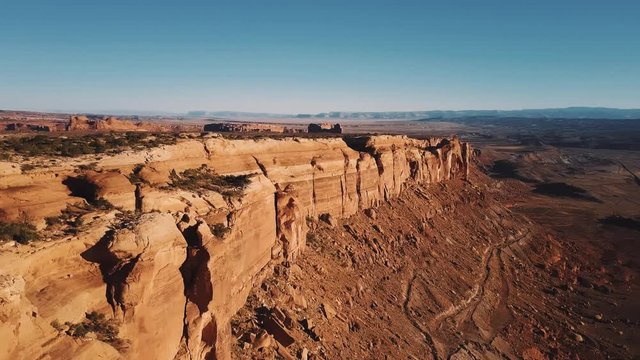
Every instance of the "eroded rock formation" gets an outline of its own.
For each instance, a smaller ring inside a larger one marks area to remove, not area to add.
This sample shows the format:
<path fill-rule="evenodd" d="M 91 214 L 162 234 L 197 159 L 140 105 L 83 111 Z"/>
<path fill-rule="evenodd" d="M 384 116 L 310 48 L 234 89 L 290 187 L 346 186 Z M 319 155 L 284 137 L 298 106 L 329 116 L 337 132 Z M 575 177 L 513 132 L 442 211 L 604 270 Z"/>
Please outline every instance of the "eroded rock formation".
<path fill-rule="evenodd" d="M 89 130 L 108 131 L 127 131 L 138 130 L 141 128 L 140 124 L 125 120 L 121 120 L 114 117 L 105 117 L 101 119 L 84 115 L 71 115 L 69 121 L 66 126 L 66 131 L 85 131 Z"/>
<path fill-rule="evenodd" d="M 407 181 L 434 183 L 454 177 L 466 177 L 469 166 L 470 147 L 456 138 L 420 140 L 399 136 L 376 136 L 345 139 L 306 139 L 302 138 L 234 140 L 212 137 L 180 141 L 176 144 L 139 152 L 126 152 L 98 159 L 89 158 L 30 173 L 6 172 L 0 179 L 0 213 L 7 222 L 23 216 L 44 227 L 44 218 L 57 216 L 74 204 L 88 204 L 102 198 L 109 201 L 113 209 L 90 209 L 79 215 L 83 220 L 74 233 L 60 235 L 33 247 L 17 247 L 1 252 L 0 289 L 0 336 L 9 340 L 0 345 L 1 358 L 80 358 L 88 356 L 170 359 L 228 359 L 231 337 L 229 319 L 243 306 L 251 289 L 277 263 L 293 264 L 306 246 L 307 221 L 326 215 L 332 218 L 344 218 L 399 195 Z M 77 323 L 90 311 L 109 313 L 118 322 L 122 344 L 76 341 L 51 324 L 64 322 Z M 198 168 L 207 168 L 222 176 L 245 176 L 248 184 L 239 192 L 183 189 L 174 187 L 175 174 Z M 95 163 L 91 171 L 76 170 L 83 161 Z M 79 189 L 69 185 L 69 179 L 80 179 Z"/>
<path fill-rule="evenodd" d="M 342 128 L 340 124 L 323 123 L 315 124 L 317 123 L 312 123 L 308 125 L 308 132 L 311 133 L 335 133 L 339 134 L 342 133 Z"/>

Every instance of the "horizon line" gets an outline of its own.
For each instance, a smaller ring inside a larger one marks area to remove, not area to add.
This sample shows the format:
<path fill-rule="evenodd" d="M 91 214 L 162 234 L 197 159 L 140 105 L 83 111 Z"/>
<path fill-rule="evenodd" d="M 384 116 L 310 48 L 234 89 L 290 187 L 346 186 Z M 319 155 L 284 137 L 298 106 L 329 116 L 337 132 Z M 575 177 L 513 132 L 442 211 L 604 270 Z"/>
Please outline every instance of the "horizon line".
<path fill-rule="evenodd" d="M 113 113 L 117 113 L 129 115 L 140 115 L 141 113 L 156 114 L 189 115 L 189 112 L 205 112 L 205 114 L 226 113 L 235 113 L 254 114 L 277 115 L 287 116 L 328 114 L 329 113 L 368 113 L 372 114 L 381 113 L 403 113 L 426 112 L 446 112 L 485 111 L 525 111 L 548 110 L 585 109 L 619 110 L 626 111 L 640 111 L 640 105 L 636 107 L 587 106 L 544 107 L 506 108 L 484 108 L 438 109 L 404 110 L 393 110 L 371 111 L 335 110 L 315 112 L 287 112 L 265 111 L 225 110 L 201 110 L 203 109 L 176 111 L 163 110 L 123 109 L 102 109 L 98 110 L 76 109 L 30 109 L 0 108 L 1 112 L 28 112 L 45 113 L 68 114 L 76 114 L 80 113 L 100 115 L 109 115 Z"/>

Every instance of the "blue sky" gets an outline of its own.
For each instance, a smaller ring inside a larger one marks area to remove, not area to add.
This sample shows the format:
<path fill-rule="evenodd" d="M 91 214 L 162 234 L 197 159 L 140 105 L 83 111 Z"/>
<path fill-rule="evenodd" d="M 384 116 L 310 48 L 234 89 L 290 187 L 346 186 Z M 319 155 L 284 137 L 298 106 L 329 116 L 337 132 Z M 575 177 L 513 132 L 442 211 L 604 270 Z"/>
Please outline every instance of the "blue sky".
<path fill-rule="evenodd" d="M 365 111 L 454 109 L 502 109 L 575 106 L 640 107 L 640 0 L 514 0 L 380 1 L 376 0 L 134 1 L 0 0 L 0 108 L 20 109 L 90 111 L 123 110 L 185 111 L 190 110 L 230 110 L 276 112 Z"/>

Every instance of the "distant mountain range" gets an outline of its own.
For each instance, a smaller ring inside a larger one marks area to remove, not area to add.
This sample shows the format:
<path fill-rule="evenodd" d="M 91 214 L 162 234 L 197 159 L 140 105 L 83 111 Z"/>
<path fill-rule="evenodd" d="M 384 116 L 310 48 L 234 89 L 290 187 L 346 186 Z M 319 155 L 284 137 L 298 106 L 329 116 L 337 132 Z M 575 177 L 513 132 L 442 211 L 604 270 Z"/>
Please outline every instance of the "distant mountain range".
<path fill-rule="evenodd" d="M 381 120 L 388 119 L 420 120 L 453 119 L 476 117 L 507 118 L 511 117 L 528 118 L 575 118 L 596 119 L 600 118 L 613 119 L 640 119 L 640 109 L 625 109 L 598 107 L 568 107 L 566 108 L 528 109 L 516 110 L 441 110 L 419 111 L 375 112 L 326 112 L 315 114 L 281 114 L 223 111 L 210 112 L 202 111 L 191 111 L 186 115 L 191 117 L 208 116 L 223 118 L 272 118 L 349 119 Z"/>

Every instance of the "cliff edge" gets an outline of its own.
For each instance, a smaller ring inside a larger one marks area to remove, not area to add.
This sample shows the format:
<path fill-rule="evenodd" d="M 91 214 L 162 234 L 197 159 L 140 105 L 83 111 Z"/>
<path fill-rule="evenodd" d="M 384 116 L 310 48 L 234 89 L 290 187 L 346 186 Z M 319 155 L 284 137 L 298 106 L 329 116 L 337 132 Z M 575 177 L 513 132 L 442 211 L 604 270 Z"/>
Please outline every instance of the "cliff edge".
<path fill-rule="evenodd" d="M 232 338 L 230 320 L 243 306 L 254 286 L 278 265 L 292 266 L 304 253 L 309 225 L 317 219 L 345 218 L 398 197 L 409 182 L 427 185 L 455 178 L 468 178 L 471 152 L 470 146 L 456 138 L 419 140 L 400 136 L 369 136 L 346 138 L 229 139 L 211 136 L 181 139 L 174 144 L 147 149 L 65 159 L 41 158 L 48 165 L 36 168 L 21 168 L 17 162 L 0 162 L 0 217 L 4 224 L 32 223 L 44 239 L 25 246 L 6 241 L 0 251 L 0 338 L 0 358 L 82 358 L 230 359 Z"/>

